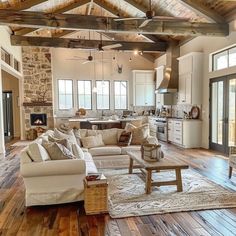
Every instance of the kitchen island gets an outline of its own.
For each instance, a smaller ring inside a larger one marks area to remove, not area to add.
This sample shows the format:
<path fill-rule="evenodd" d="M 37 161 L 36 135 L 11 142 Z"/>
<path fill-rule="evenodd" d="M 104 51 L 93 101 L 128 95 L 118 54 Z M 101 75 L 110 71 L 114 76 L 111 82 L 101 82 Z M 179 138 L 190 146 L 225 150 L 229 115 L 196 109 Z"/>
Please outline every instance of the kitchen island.
<path fill-rule="evenodd" d="M 61 123 L 66 123 L 73 127 L 84 129 L 92 129 L 92 127 L 96 126 L 96 129 L 100 129 L 119 128 L 124 128 L 127 122 L 143 119 L 143 117 L 141 116 L 134 117 L 122 118 L 114 119 L 109 118 L 111 117 L 103 117 L 99 118 L 93 117 L 88 118 L 86 117 L 83 118 L 79 117 L 56 117 L 55 120 L 56 127 L 60 126 Z"/>

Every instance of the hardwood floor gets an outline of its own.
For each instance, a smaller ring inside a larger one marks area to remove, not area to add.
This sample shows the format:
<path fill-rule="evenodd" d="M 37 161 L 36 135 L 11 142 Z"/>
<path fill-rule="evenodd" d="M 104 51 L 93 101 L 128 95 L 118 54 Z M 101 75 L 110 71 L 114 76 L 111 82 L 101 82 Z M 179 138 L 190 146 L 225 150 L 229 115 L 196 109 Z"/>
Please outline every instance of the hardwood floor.
<path fill-rule="evenodd" d="M 105 235 L 118 236 L 120 235 L 125 236 L 147 236 L 152 235 L 161 236 L 167 235 L 171 236 L 176 235 L 187 235 L 185 236 L 202 235 L 207 236 L 212 235 L 217 236 L 222 235 L 227 236 L 236 235 L 236 208 L 232 209 L 211 210 L 176 213 L 127 218 L 121 219 L 111 219 L 108 214 L 95 216 L 86 216 L 83 207 L 83 203 L 79 203 L 25 208 L 24 203 L 24 187 L 23 180 L 19 173 L 19 158 L 18 154 L 22 147 L 14 147 L 9 146 L 5 157 L 0 157 L 0 235 L 64 235 L 82 235 L 101 236 Z M 228 179 L 228 165 L 227 158 L 216 153 L 201 149 L 195 150 L 185 150 L 177 148 L 171 145 L 163 145 L 164 153 L 175 159 L 179 159 L 191 166 L 191 168 L 215 182 L 222 185 L 226 188 L 236 190 L 236 173 L 234 172 L 231 180 Z M 121 160 L 105 162 L 105 160 L 96 160 L 97 167 L 127 166 L 127 160 L 123 162 Z"/>

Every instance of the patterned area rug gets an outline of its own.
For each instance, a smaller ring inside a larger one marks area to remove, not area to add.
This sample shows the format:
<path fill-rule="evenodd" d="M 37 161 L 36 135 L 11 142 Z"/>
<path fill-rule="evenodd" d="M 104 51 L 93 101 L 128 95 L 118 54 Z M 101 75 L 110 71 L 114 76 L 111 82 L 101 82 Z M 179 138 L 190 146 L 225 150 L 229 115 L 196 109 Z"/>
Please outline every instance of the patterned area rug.
<path fill-rule="evenodd" d="M 209 209 L 229 208 L 236 207 L 236 192 L 228 190 L 210 181 L 201 175 L 191 170 L 182 170 L 183 188 L 183 192 L 176 192 L 176 186 L 171 186 L 153 187 L 150 195 L 145 194 L 145 183 L 141 174 L 126 174 L 124 170 L 108 171 L 108 170 L 104 172 L 108 178 L 109 184 L 109 213 L 112 218 L 118 218 L 156 214 L 186 211 Z M 153 179 L 162 181 L 166 181 L 175 179 L 175 172 L 161 172 L 153 174 Z"/>

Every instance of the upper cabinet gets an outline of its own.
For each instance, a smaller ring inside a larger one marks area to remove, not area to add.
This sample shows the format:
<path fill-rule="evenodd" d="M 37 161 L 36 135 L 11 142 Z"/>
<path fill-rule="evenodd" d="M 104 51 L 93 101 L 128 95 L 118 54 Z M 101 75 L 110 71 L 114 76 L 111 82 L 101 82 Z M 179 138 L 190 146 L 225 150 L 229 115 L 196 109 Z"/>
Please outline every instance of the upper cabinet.
<path fill-rule="evenodd" d="M 133 70 L 133 96 L 134 106 L 155 106 L 155 90 L 154 71 L 152 70 Z"/>
<path fill-rule="evenodd" d="M 180 104 L 184 104 L 201 105 L 202 103 L 202 89 L 203 65 L 203 53 L 198 52 L 195 52 L 188 54 L 178 58 L 179 62 L 179 82 L 178 103 Z"/>
<path fill-rule="evenodd" d="M 172 105 L 173 103 L 173 98 L 172 94 L 164 94 L 156 93 L 156 106 L 159 107 L 157 106 L 168 105 Z M 155 67 L 156 73 L 156 89 L 158 89 L 161 83 L 164 78 L 164 76 L 165 66 L 160 66 L 156 68 Z"/>

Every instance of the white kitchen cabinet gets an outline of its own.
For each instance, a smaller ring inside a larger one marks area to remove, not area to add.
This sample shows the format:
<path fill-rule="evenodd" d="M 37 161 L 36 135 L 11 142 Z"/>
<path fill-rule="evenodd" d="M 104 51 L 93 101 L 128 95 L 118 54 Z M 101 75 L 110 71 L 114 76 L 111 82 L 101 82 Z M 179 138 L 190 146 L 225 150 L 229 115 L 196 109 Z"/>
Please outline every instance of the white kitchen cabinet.
<path fill-rule="evenodd" d="M 164 94 L 156 93 L 156 106 L 159 107 L 157 106 L 168 105 L 172 105 L 173 103 L 173 95 L 171 94 Z M 165 66 L 161 66 L 154 69 L 156 69 L 156 89 L 158 89 L 161 83 L 164 78 L 164 74 Z"/>
<path fill-rule="evenodd" d="M 155 106 L 155 90 L 154 71 L 152 70 L 134 70 L 133 73 L 133 92 L 134 106 Z"/>
<path fill-rule="evenodd" d="M 186 148 L 197 148 L 201 147 L 201 120 L 190 120 L 168 119 L 168 141 L 179 146 Z"/>
<path fill-rule="evenodd" d="M 201 105 L 202 103 L 202 87 L 203 65 L 203 53 L 197 52 L 193 52 L 182 57 L 178 58 L 179 62 L 179 85 L 178 100 L 178 104 L 184 104 Z"/>

